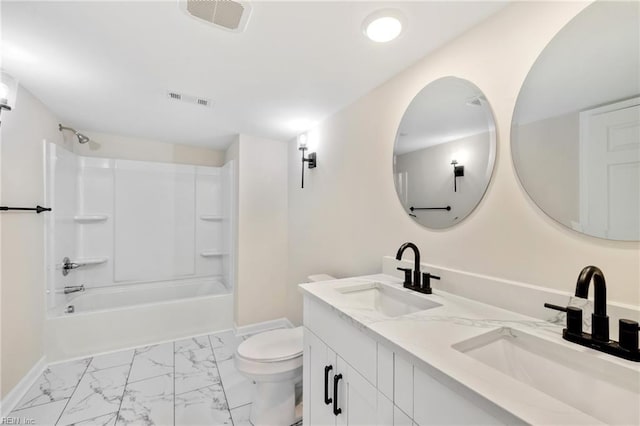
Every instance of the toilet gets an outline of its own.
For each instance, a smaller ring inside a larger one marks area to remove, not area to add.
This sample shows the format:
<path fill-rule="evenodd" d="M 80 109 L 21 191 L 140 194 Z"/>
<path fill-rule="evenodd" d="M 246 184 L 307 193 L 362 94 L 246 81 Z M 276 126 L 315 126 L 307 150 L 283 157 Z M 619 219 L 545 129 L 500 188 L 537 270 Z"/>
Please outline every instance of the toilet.
<path fill-rule="evenodd" d="M 235 363 L 238 371 L 256 383 L 256 389 L 251 406 L 250 421 L 255 426 L 289 426 L 299 420 L 300 415 L 296 413 L 296 385 L 302 382 L 303 348 L 303 327 L 269 330 L 252 336 L 238 346 L 235 356 Z M 308 277 L 309 282 L 336 279 L 328 275 L 322 274 Z"/>

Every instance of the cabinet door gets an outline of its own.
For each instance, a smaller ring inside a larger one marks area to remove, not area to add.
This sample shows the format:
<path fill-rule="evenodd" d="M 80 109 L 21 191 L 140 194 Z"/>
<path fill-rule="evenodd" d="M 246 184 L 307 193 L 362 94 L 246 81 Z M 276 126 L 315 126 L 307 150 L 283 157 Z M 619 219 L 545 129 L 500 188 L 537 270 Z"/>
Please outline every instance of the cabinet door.
<path fill-rule="evenodd" d="M 378 424 L 377 407 L 377 402 L 378 394 L 377 389 L 351 366 L 338 357 L 338 366 L 339 370 L 343 375 L 344 382 L 338 388 L 338 400 L 343 412 L 336 417 L 337 425 L 360 426 L 370 426 Z"/>
<path fill-rule="evenodd" d="M 475 425 L 499 425 L 503 423 L 479 406 L 476 401 L 469 400 L 453 389 L 440 382 L 427 373 L 416 368 L 414 372 L 414 421 L 422 426 L 435 425 Z"/>
<path fill-rule="evenodd" d="M 305 327 L 304 331 L 303 386 L 303 396 L 304 400 L 303 409 L 303 421 L 304 425 L 316 426 L 335 426 L 336 422 L 336 417 L 333 413 L 333 403 L 325 404 L 325 397 L 333 399 L 333 379 L 337 369 L 336 358 L 335 353 L 328 348 L 321 340 Z M 325 367 L 326 369 L 327 382 L 325 387 Z"/>

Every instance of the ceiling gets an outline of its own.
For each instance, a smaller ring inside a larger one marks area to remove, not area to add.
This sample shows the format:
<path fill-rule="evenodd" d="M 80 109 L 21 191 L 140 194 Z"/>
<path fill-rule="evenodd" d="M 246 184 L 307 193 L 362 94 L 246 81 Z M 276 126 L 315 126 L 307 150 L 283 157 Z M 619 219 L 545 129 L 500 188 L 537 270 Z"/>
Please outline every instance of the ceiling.
<path fill-rule="evenodd" d="M 239 133 L 281 140 L 288 140 L 357 99 L 429 53 L 501 9 L 507 2 L 470 1 L 378 2 L 345 1 L 251 2 L 252 13 L 245 31 L 238 33 L 222 30 L 196 20 L 179 8 L 177 1 L 80 1 L 66 2 L 44 1 L 13 2 L 2 0 L 1 12 L 2 67 L 53 111 L 65 124 L 81 129 L 222 149 Z M 400 38 L 385 44 L 374 43 L 362 35 L 361 24 L 370 13 L 388 7 L 399 9 L 407 18 L 407 28 Z M 173 101 L 167 98 L 167 90 L 210 99 L 213 108 Z"/>
<path fill-rule="evenodd" d="M 483 93 L 474 85 L 466 80 L 454 77 L 445 77 L 432 82 L 415 96 L 404 115 L 399 126 L 394 152 L 396 156 L 424 149 L 432 146 L 457 140 L 474 135 L 486 133 L 493 130 L 495 126 L 490 108 Z"/>

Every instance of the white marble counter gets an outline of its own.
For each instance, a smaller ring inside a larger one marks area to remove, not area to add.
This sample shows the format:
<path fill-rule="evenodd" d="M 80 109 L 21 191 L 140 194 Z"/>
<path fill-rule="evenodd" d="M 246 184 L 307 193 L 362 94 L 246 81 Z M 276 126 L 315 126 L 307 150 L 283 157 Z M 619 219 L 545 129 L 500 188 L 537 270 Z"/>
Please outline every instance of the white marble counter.
<path fill-rule="evenodd" d="M 578 353 L 583 351 L 628 369 L 631 375 L 639 374 L 640 366 L 636 363 L 619 359 L 564 341 L 561 336 L 562 326 L 516 313 L 434 289 L 434 295 L 425 295 L 402 288 L 401 280 L 388 275 L 379 274 L 346 279 L 305 284 L 300 285 L 303 294 L 327 305 L 339 315 L 379 342 L 404 355 L 417 367 L 438 376 L 443 375 L 494 404 L 514 416 L 529 424 L 603 424 L 603 422 L 557 399 L 482 363 L 456 349 L 452 345 L 497 329 L 508 327 L 563 346 Z M 356 307 L 335 289 L 358 281 L 366 282 L 373 281 L 394 286 L 418 297 L 426 298 L 443 306 L 395 318 L 389 318 L 375 311 Z M 605 401 L 591 389 L 584 389 L 584 398 L 593 398 L 593 404 L 608 404 L 610 410 L 617 410 L 619 401 Z M 640 395 L 636 405 L 640 407 Z"/>

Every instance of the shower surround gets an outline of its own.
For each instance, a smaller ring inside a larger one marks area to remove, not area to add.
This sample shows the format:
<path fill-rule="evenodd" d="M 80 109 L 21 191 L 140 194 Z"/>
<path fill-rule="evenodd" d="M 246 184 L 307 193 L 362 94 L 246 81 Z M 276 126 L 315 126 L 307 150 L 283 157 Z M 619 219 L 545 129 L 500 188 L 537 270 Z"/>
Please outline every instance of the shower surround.
<path fill-rule="evenodd" d="M 233 202 L 232 161 L 221 167 L 212 167 L 79 156 L 54 144 L 45 143 L 45 182 L 47 202 L 53 209 L 45 223 L 47 316 L 46 327 L 46 353 L 48 361 L 67 359 L 88 354 L 230 328 L 233 324 Z M 82 285 L 83 291 L 67 292 Z M 68 258 L 68 268 L 63 267 L 64 258 Z"/>

